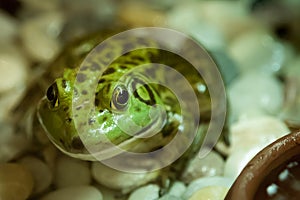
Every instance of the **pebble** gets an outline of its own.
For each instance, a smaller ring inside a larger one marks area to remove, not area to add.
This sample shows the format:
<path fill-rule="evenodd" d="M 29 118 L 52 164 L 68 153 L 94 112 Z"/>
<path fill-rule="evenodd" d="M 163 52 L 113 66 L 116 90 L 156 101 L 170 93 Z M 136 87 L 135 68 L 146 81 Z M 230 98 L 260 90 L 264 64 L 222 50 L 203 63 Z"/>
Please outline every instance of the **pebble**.
<path fill-rule="evenodd" d="M 158 10 L 152 9 L 147 6 L 147 4 L 140 2 L 135 2 L 131 3 L 128 3 L 124 4 L 119 8 L 118 15 L 120 19 L 119 20 L 124 22 L 128 24 L 133 27 L 154 26 L 161 26 L 165 24 L 165 17 L 164 13 Z"/>
<path fill-rule="evenodd" d="M 0 164 L 0 199 L 7 200 L 23 200 L 27 199 L 30 195 L 33 189 L 34 182 L 33 178 L 31 174 L 26 168 L 21 165 L 12 163 L 7 163 L 3 164 Z"/>
<path fill-rule="evenodd" d="M 288 128 L 285 123 L 278 119 L 274 117 L 268 116 L 262 116 L 251 119 L 241 120 L 235 123 L 230 126 L 230 154 L 225 163 L 224 176 L 236 178 L 249 161 L 261 150 L 266 146 L 283 136 L 290 132 Z"/>
<path fill-rule="evenodd" d="M 156 171 L 147 173 L 131 173 L 119 171 L 102 164 L 99 162 L 92 162 L 92 170 L 91 168 L 93 178 L 100 184 L 101 184 L 109 188 L 121 190 L 124 192 L 127 192 L 144 184 L 154 180 L 158 177 L 160 171 Z"/>
<path fill-rule="evenodd" d="M 61 46 L 57 38 L 62 28 L 64 22 L 64 18 L 62 14 L 58 12 L 49 12 L 51 13 L 46 13 L 42 15 L 37 18 L 29 18 L 23 22 L 20 28 L 20 34 L 22 41 L 23 45 L 27 52 L 34 61 L 42 62 L 49 61 L 55 57 L 59 51 Z"/>
<path fill-rule="evenodd" d="M 225 197 L 228 191 L 228 189 L 227 187 L 217 186 L 210 186 L 199 190 L 194 194 L 193 195 L 189 200 L 224 200 Z"/>
<path fill-rule="evenodd" d="M 181 197 L 185 191 L 186 189 L 186 187 L 184 183 L 179 181 L 175 181 L 177 182 L 174 182 L 169 191 L 168 194 L 169 195 L 176 197 Z"/>
<path fill-rule="evenodd" d="M 12 45 L 6 44 L 7 45 L 2 45 L 2 47 L 0 51 L 0 69 L 1 73 L 0 74 L 0 93 L 3 93 L 7 91 L 10 91 L 19 86 L 25 85 L 27 78 L 27 73 L 28 63 L 18 48 Z"/>
<path fill-rule="evenodd" d="M 0 163 L 4 163 L 9 161 L 15 158 L 28 148 L 29 144 L 29 142 L 25 136 L 21 134 L 14 134 L 13 131 L 13 127 L 8 124 L 0 123 Z"/>
<path fill-rule="evenodd" d="M 276 114 L 280 109 L 282 107 L 284 94 L 282 84 L 274 77 L 270 75 L 255 73 L 250 73 L 246 74 L 243 74 L 236 78 L 228 88 L 228 98 L 229 100 L 231 120 L 250 117 L 258 116 L 262 114 Z"/>
<path fill-rule="evenodd" d="M 55 177 L 54 184 L 55 182 L 56 187 L 60 188 L 72 186 L 87 185 L 91 184 L 91 175 L 89 167 L 89 163 L 78 159 L 76 159 L 66 156 L 62 155 L 64 156 L 59 157 L 56 164 Z"/>
<path fill-rule="evenodd" d="M 153 184 L 149 184 L 149 185 L 139 188 L 132 192 L 129 197 L 128 200 L 155 200 L 159 198 L 159 190 L 160 190 L 159 186 Z"/>
<path fill-rule="evenodd" d="M 229 188 L 230 188 L 232 184 L 234 181 L 234 179 L 227 177 L 215 176 L 213 177 L 206 177 L 197 179 L 193 181 L 188 185 L 187 189 L 183 195 L 182 196 L 183 199 L 188 199 L 192 197 L 198 190 L 203 189 L 210 186 L 216 187 Z"/>
<path fill-rule="evenodd" d="M 217 0 L 213 1 L 200 1 L 199 4 L 200 4 L 198 8 L 197 13 L 201 13 L 204 20 L 209 24 L 216 26 L 220 31 L 223 35 L 226 41 L 229 41 L 248 31 L 255 29 L 261 25 L 257 22 L 249 15 L 248 8 L 244 6 L 241 2 Z"/>
<path fill-rule="evenodd" d="M 251 119 L 241 120 L 231 125 L 229 129 L 230 129 L 229 137 L 231 146 L 231 152 L 235 152 L 244 149 L 250 149 L 257 146 L 266 146 L 273 142 L 277 139 L 289 133 L 290 132 L 288 128 L 285 123 L 278 119 L 274 117 L 270 116 L 262 116 Z"/>
<path fill-rule="evenodd" d="M 34 157 L 30 156 L 29 156 L 21 159 L 19 162 L 28 169 L 31 173 L 33 177 L 34 181 L 34 187 L 33 194 L 37 194 L 42 192 L 49 188 L 50 184 L 52 183 L 53 175 L 49 167 L 42 161 Z"/>
<path fill-rule="evenodd" d="M 0 25 L 1 29 L 0 34 L 0 44 L 5 43 L 9 43 L 13 41 L 16 37 L 18 33 L 18 23 L 15 19 L 11 17 L 6 13 L 4 11 L 0 10 Z"/>
<path fill-rule="evenodd" d="M 250 160 L 261 150 L 262 150 L 263 146 L 257 146 L 250 149 L 239 149 L 231 153 L 226 160 L 224 171 L 224 175 L 225 177 L 229 177 L 233 179 L 236 179 L 240 173 Z"/>
<path fill-rule="evenodd" d="M 198 3 L 194 3 L 190 4 L 186 4 L 179 6 L 175 7 L 172 11 L 167 14 L 166 23 L 169 27 L 173 28 L 183 32 L 191 36 L 209 50 L 217 50 L 222 49 L 226 46 L 224 37 L 220 31 L 217 27 L 207 23 L 199 11 L 201 8 Z"/>
<path fill-rule="evenodd" d="M 229 53 L 233 59 L 237 62 L 239 68 L 242 73 L 248 73 L 249 71 L 262 72 L 260 73 L 272 74 L 276 73 L 281 70 L 288 60 L 290 60 L 293 56 L 293 51 L 289 46 L 279 42 L 270 34 L 266 30 L 262 30 L 254 30 L 250 32 L 244 34 L 236 38 L 229 46 Z"/>
<path fill-rule="evenodd" d="M 300 127 L 300 77 L 299 79 L 300 73 L 300 55 L 289 62 L 288 66 L 286 68 L 284 73 L 285 77 L 285 97 L 283 109 L 281 113 L 280 114 L 280 118 L 286 122 L 287 122 L 290 127 L 296 128 Z"/>
<path fill-rule="evenodd" d="M 55 191 L 49 193 L 40 199 L 43 200 L 70 200 L 68 199 L 77 200 L 102 200 L 103 198 L 102 193 L 96 188 L 92 186 L 71 186 L 73 187 L 62 188 L 64 189 L 59 189 Z"/>
<path fill-rule="evenodd" d="M 220 155 L 213 151 L 209 152 L 204 158 L 200 158 L 196 156 L 189 164 L 187 168 L 183 173 L 181 180 L 185 182 L 186 183 L 188 183 L 198 178 L 206 176 L 219 176 L 223 174 L 224 166 L 224 161 L 222 157 Z"/>

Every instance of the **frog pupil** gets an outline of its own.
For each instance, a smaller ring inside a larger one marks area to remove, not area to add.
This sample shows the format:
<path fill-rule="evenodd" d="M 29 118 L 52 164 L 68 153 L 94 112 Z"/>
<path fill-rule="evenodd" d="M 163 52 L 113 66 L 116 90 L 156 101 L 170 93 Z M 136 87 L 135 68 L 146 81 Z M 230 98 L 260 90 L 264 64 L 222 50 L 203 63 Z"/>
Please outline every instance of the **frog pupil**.
<path fill-rule="evenodd" d="M 58 89 L 56 83 L 53 83 L 48 89 L 46 93 L 47 98 L 50 102 L 52 107 L 55 107 L 57 103 L 58 95 L 57 97 L 58 93 Z"/>
<path fill-rule="evenodd" d="M 115 88 L 113 98 L 113 102 L 112 102 L 113 104 L 116 109 L 121 109 L 125 107 L 127 103 L 129 98 L 129 94 L 127 90 L 124 86 L 119 86 Z"/>

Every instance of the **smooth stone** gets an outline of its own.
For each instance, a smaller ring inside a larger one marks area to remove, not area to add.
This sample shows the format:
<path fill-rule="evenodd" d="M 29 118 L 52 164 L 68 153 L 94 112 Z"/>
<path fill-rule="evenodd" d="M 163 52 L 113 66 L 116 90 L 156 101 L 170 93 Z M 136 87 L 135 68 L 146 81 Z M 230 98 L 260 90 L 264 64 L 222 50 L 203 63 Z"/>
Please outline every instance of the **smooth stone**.
<path fill-rule="evenodd" d="M 153 9 L 150 8 L 147 3 L 137 2 L 130 3 L 126 2 L 128 3 L 122 4 L 122 9 L 119 10 L 118 14 L 119 20 L 124 22 L 134 27 L 153 26 L 163 26 L 165 23 L 165 14 L 159 10 Z"/>
<path fill-rule="evenodd" d="M 20 34 L 22 41 L 23 45 L 27 52 L 34 61 L 43 62 L 49 61 L 53 59 L 58 53 L 61 47 L 61 45 L 57 39 L 58 36 L 61 31 L 64 22 L 64 18 L 62 14 L 58 12 L 49 12 L 51 13 L 46 13 L 36 18 L 29 18 L 23 22 L 20 28 Z"/>
<path fill-rule="evenodd" d="M 0 25 L 1 29 L 0 34 L 0 44 L 3 43 L 7 43 L 11 42 L 15 39 L 18 34 L 18 23 L 15 19 L 11 17 L 6 13 L 4 11 L 0 10 Z"/>
<path fill-rule="evenodd" d="M 230 132 L 229 133 L 229 138 L 231 146 L 231 152 L 235 152 L 241 149 L 250 149 L 254 147 L 259 146 L 263 147 L 268 145 L 276 140 L 281 137 L 282 137 L 290 132 L 288 128 L 284 122 L 274 117 L 268 116 L 257 117 L 252 119 L 240 120 L 233 124 L 229 128 Z"/>
<path fill-rule="evenodd" d="M 284 93 L 282 84 L 274 77 L 270 75 L 255 73 L 249 73 L 247 74 L 243 74 L 235 79 L 228 88 L 228 97 L 231 111 L 232 119 L 236 119 L 243 118 L 249 116 L 255 116 L 263 114 L 277 114 L 282 106 Z"/>
<path fill-rule="evenodd" d="M 13 127 L 8 124 L 0 123 L 0 163 L 4 163 L 9 161 L 17 157 L 18 156 L 29 147 L 29 142 L 25 136 L 26 135 L 20 134 L 14 134 L 14 131 Z"/>
<path fill-rule="evenodd" d="M 271 34 L 264 30 L 255 30 L 246 33 L 236 38 L 229 46 L 229 53 L 233 59 L 237 62 L 237 65 L 242 73 L 247 73 L 250 71 L 252 71 L 269 74 L 273 74 L 278 72 L 281 70 L 288 60 L 292 58 L 293 54 L 292 48 L 277 41 Z"/>
<path fill-rule="evenodd" d="M 224 161 L 222 157 L 214 151 L 210 151 L 204 158 L 200 158 L 197 156 L 192 160 L 191 161 L 183 173 L 181 180 L 182 180 L 186 183 L 188 183 L 194 180 L 202 177 L 211 176 L 219 176 L 223 174 L 224 168 Z"/>
<path fill-rule="evenodd" d="M 232 152 L 226 160 L 225 165 L 224 171 L 224 175 L 225 177 L 229 177 L 235 180 L 243 169 L 248 163 L 257 153 L 263 149 L 263 146 L 256 146 L 256 147 L 244 149 L 239 149 L 235 151 Z"/>
<path fill-rule="evenodd" d="M 49 188 L 50 184 L 51 184 L 53 179 L 53 175 L 49 167 L 42 161 L 34 157 L 29 156 L 21 159 L 19 162 L 28 169 L 31 173 L 33 177 L 34 181 L 34 187 L 33 194 L 37 194 L 42 192 Z"/>
<path fill-rule="evenodd" d="M 30 172 L 23 166 L 18 164 L 10 163 L 6 163 L 4 164 L 0 164 L 0 199 L 7 200 L 24 200 L 28 198 L 32 192 L 34 184 L 34 181 L 32 176 Z"/>
<path fill-rule="evenodd" d="M 163 196 L 158 199 L 159 200 L 184 200 L 180 197 L 175 196 L 167 194 Z"/>
<path fill-rule="evenodd" d="M 20 51 L 17 47 L 11 44 L 5 44 L 7 45 L 2 45 L 2 49 L 0 51 L 0 72 L 1 70 L 0 77 L 0 93 L 1 93 L 12 90 L 17 87 L 20 86 L 25 85 L 27 80 L 27 73 L 28 63 Z"/>
<path fill-rule="evenodd" d="M 223 35 L 226 41 L 229 41 L 235 38 L 239 35 L 249 31 L 255 29 L 261 25 L 256 21 L 249 15 L 248 8 L 244 6 L 241 2 L 229 1 L 216 0 L 214 1 L 199 1 L 199 6 L 196 12 L 201 14 L 206 22 L 218 28 Z"/>
<path fill-rule="evenodd" d="M 54 11 L 59 9 L 59 2 L 61 0 L 44 0 L 41 4 L 39 0 L 19 0 L 22 2 L 23 10 L 22 8 L 21 13 L 23 16 L 25 11 L 27 14 L 28 15 L 35 13 L 36 14 L 42 14 L 42 13 Z"/>
<path fill-rule="evenodd" d="M 168 195 L 175 197 L 181 197 L 186 190 L 186 187 L 184 183 L 179 181 L 175 181 L 177 182 L 174 182 L 170 189 L 168 193 Z"/>
<path fill-rule="evenodd" d="M 91 184 L 91 175 L 88 162 L 66 156 L 62 155 L 64 156 L 59 157 L 57 161 L 55 173 L 55 178 L 54 182 L 57 187 L 60 188 L 72 186 L 87 185 Z"/>
<path fill-rule="evenodd" d="M 226 188 L 230 188 L 234 181 L 235 180 L 229 177 L 224 177 L 216 176 L 214 177 L 208 177 L 200 178 L 191 182 L 188 186 L 186 191 L 183 195 L 182 198 L 184 199 L 188 199 L 192 197 L 194 193 L 201 189 L 211 186 L 218 186 Z"/>
<path fill-rule="evenodd" d="M 129 200 L 155 200 L 159 198 L 159 192 L 160 188 L 156 185 L 152 184 L 150 184 L 143 187 L 137 189 L 131 193 L 128 199 Z"/>
<path fill-rule="evenodd" d="M 216 64 L 221 74 L 224 84 L 227 86 L 232 83 L 235 78 L 239 75 L 239 70 L 238 70 L 236 62 L 228 55 L 224 49 L 220 49 L 218 50 L 209 50 L 209 52 Z"/>
<path fill-rule="evenodd" d="M 285 94 L 284 105 L 281 113 L 280 114 L 280 118 L 287 123 L 289 127 L 295 128 L 299 128 L 300 126 L 300 66 L 300 56 L 298 56 L 289 62 L 289 63 L 286 67 L 284 73 L 283 71 L 283 75 L 285 78 Z"/>
<path fill-rule="evenodd" d="M 199 190 L 194 194 L 193 195 L 189 200 L 223 200 L 225 197 L 228 191 L 228 188 L 219 186 L 210 186 Z"/>
<path fill-rule="evenodd" d="M 49 193 L 40 199 L 43 200 L 70 200 L 68 199 L 77 200 L 101 200 L 104 198 L 103 197 L 100 191 L 96 188 L 92 186 L 71 186 L 73 187 L 69 187 L 57 190 Z"/>
<path fill-rule="evenodd" d="M 91 170 L 93 178 L 100 184 L 112 189 L 122 190 L 125 193 L 131 190 L 147 183 L 154 180 L 158 177 L 160 171 L 156 171 L 147 173 L 132 173 L 119 171 L 115 169 L 109 167 L 99 162 L 92 162 L 92 166 Z"/>
<path fill-rule="evenodd" d="M 198 11 L 201 8 L 198 3 L 187 4 L 178 6 L 168 13 L 166 21 L 167 26 L 177 30 L 182 31 L 190 36 L 201 44 L 206 48 L 210 50 L 217 50 L 225 48 L 226 45 L 224 37 L 221 32 L 217 27 L 206 22 L 206 21 L 203 17 Z"/>

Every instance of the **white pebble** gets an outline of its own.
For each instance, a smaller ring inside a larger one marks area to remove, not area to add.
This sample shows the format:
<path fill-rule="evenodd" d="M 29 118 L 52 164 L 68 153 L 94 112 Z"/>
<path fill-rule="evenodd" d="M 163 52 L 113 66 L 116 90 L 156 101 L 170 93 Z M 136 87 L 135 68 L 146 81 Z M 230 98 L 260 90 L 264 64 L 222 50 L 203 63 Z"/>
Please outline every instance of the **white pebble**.
<path fill-rule="evenodd" d="M 13 41 L 16 37 L 18 33 L 18 25 L 17 21 L 2 11 L 0 9 L 0 25 L 1 29 L 0 34 L 0 43 L 8 43 Z"/>
<path fill-rule="evenodd" d="M 98 183 L 103 185 L 109 188 L 121 190 L 125 191 L 125 192 L 140 186 L 151 181 L 156 179 L 159 174 L 159 171 L 157 171 L 146 173 L 131 173 L 119 171 L 102 164 L 99 162 L 93 162 L 92 165 L 92 175 L 93 177 Z"/>
<path fill-rule="evenodd" d="M 149 185 L 139 188 L 132 192 L 128 199 L 129 200 L 155 200 L 159 198 L 159 188 L 158 186 L 153 184 L 149 184 Z"/>
<path fill-rule="evenodd" d="M 80 159 L 76 159 L 66 156 L 62 156 L 58 158 L 55 173 L 55 185 L 59 188 L 82 185 L 89 185 L 91 181 L 91 176 L 88 162 L 79 160 Z"/>
<path fill-rule="evenodd" d="M 262 146 L 258 146 L 250 149 L 239 149 L 235 151 L 232 152 L 227 159 L 225 164 L 224 175 L 225 177 L 229 177 L 235 180 L 243 169 L 248 163 L 263 147 Z"/>
<path fill-rule="evenodd" d="M 216 177 L 208 177 L 200 178 L 194 181 L 189 184 L 186 191 L 183 195 L 182 198 L 184 199 L 188 199 L 193 196 L 194 193 L 199 190 L 206 187 L 213 186 L 220 186 L 226 188 L 230 188 L 234 181 L 234 179 L 226 177 L 214 176 Z"/>
<path fill-rule="evenodd" d="M 241 149 L 248 149 L 259 146 L 263 147 L 268 145 L 276 140 L 290 132 L 288 128 L 285 123 L 278 119 L 274 117 L 268 116 L 263 116 L 254 118 L 253 119 L 241 120 L 235 123 L 230 126 L 230 131 L 229 135 L 231 146 L 231 151 L 234 152 L 238 151 Z"/>
<path fill-rule="evenodd" d="M 96 188 L 92 186 L 72 186 L 74 187 L 70 187 L 57 190 L 49 193 L 40 199 L 43 200 L 88 200 L 102 200 L 103 198 L 101 192 Z"/>
<path fill-rule="evenodd" d="M 25 48 L 31 57 L 33 59 L 37 61 L 48 61 L 55 57 L 60 49 L 60 44 L 57 37 L 62 28 L 62 26 L 64 19 L 61 13 L 56 12 L 52 12 L 47 14 L 42 15 L 37 18 L 28 19 L 24 21 L 21 27 L 20 34 Z"/>
<path fill-rule="evenodd" d="M 225 197 L 228 191 L 228 189 L 227 187 L 217 186 L 210 186 L 199 190 L 195 193 L 193 195 L 189 200 L 224 200 Z"/>
<path fill-rule="evenodd" d="M 0 51 L 0 72 L 1 70 L 0 77 L 0 93 L 1 93 L 12 90 L 18 86 L 22 86 L 26 84 L 28 63 L 18 49 L 9 45 L 5 45 Z"/>
<path fill-rule="evenodd" d="M 13 131 L 13 127 L 10 126 L 6 124 L 5 125 L 0 123 L 0 163 L 8 162 L 9 161 L 21 154 L 24 150 L 28 148 L 29 144 L 29 142 L 25 136 L 26 135 L 20 134 L 14 134 Z"/>
<path fill-rule="evenodd" d="M 181 195 L 185 192 L 186 188 L 185 184 L 182 182 L 181 182 L 178 181 L 174 182 L 169 191 L 168 194 L 172 196 L 178 197 L 183 196 Z"/>
<path fill-rule="evenodd" d="M 209 24 L 216 26 L 224 36 L 226 40 L 230 40 L 245 32 L 253 29 L 258 27 L 258 24 L 249 14 L 248 8 L 244 6 L 241 2 L 229 1 L 215 0 L 217 1 L 200 1 L 197 13 L 201 13 L 205 21 Z M 183 22 L 186 23 L 188 22 Z"/>
<path fill-rule="evenodd" d="M 7 164 L 0 164 L 0 199 L 3 200 L 23 200 L 27 199 L 30 195 L 32 191 L 34 182 L 31 173 L 24 167 L 22 165 L 10 163 L 5 163 Z"/>
<path fill-rule="evenodd" d="M 194 180 L 195 179 L 205 176 L 218 176 L 223 174 L 224 166 L 224 161 L 222 157 L 220 155 L 213 151 L 212 151 L 203 158 L 200 158 L 197 156 L 192 160 L 191 161 L 185 171 L 184 171 L 181 179 L 185 182 L 188 183 Z"/>
<path fill-rule="evenodd" d="M 157 200 L 182 200 L 182 198 L 180 197 L 175 196 L 167 194 L 165 195 L 164 195 Z"/>
<path fill-rule="evenodd" d="M 229 49 L 229 53 L 232 57 L 237 63 L 237 65 L 242 73 L 247 73 L 250 71 L 254 71 L 262 73 L 273 74 L 279 71 L 290 58 L 292 57 L 293 53 L 292 49 L 288 46 L 282 44 L 274 39 L 270 34 L 265 31 L 261 30 L 255 30 L 242 35 L 236 39 L 230 44 Z"/>
<path fill-rule="evenodd" d="M 48 166 L 42 161 L 34 157 L 28 157 L 30 156 L 26 157 L 25 157 L 20 160 L 20 163 L 24 166 L 30 171 L 33 176 L 34 180 L 34 189 L 33 193 L 40 193 L 44 191 L 49 187 L 52 182 L 53 175 Z"/>
<path fill-rule="evenodd" d="M 228 95 L 230 106 L 231 111 L 232 119 L 248 117 L 260 115 L 264 113 L 271 114 L 276 114 L 282 106 L 283 100 L 283 88 L 281 83 L 277 79 L 270 75 L 255 73 L 248 73 L 240 76 L 232 82 L 228 89 Z"/>

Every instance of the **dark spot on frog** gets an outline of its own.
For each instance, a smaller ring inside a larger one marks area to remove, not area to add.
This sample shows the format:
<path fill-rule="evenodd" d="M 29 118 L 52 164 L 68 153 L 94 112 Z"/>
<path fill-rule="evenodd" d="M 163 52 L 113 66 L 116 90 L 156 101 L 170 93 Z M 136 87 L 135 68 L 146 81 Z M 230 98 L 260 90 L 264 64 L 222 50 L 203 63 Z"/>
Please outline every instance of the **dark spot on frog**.
<path fill-rule="evenodd" d="M 84 82 L 87 78 L 85 74 L 79 73 L 78 73 L 76 77 L 76 80 L 79 82 Z"/>
<path fill-rule="evenodd" d="M 107 120 L 107 116 L 104 116 L 103 119 L 103 121 L 106 121 Z"/>
<path fill-rule="evenodd" d="M 67 86 L 67 82 L 64 78 L 62 81 L 62 87 L 65 89 Z"/>
<path fill-rule="evenodd" d="M 105 81 L 105 79 L 100 79 L 98 82 L 98 84 L 104 83 Z"/>
<path fill-rule="evenodd" d="M 136 112 L 140 112 L 141 111 L 140 107 L 136 107 L 135 110 Z"/>
<path fill-rule="evenodd" d="M 80 68 L 80 71 L 85 71 L 90 67 L 86 66 L 84 66 Z"/>
<path fill-rule="evenodd" d="M 115 72 L 115 69 L 113 68 L 108 68 L 108 69 L 104 71 L 103 75 L 106 75 L 111 74 Z"/>
<path fill-rule="evenodd" d="M 71 146 L 75 149 L 80 150 L 84 148 L 84 146 L 80 138 L 78 137 L 74 137 L 72 140 Z"/>
<path fill-rule="evenodd" d="M 69 108 L 69 106 L 68 108 L 67 106 L 63 108 L 64 112 L 67 112 Z"/>
<path fill-rule="evenodd" d="M 91 71 L 99 71 L 100 69 L 100 67 L 98 63 L 93 62 L 93 64 L 92 62 L 90 69 L 91 67 Z"/>
<path fill-rule="evenodd" d="M 80 93 L 83 95 L 87 95 L 89 93 L 85 90 L 84 90 Z"/>
<path fill-rule="evenodd" d="M 88 124 L 91 125 L 95 122 L 95 119 L 91 118 L 88 120 Z"/>
<path fill-rule="evenodd" d="M 70 123 L 72 120 L 72 118 L 67 118 L 66 121 L 68 123 Z"/>
<path fill-rule="evenodd" d="M 76 110 L 80 110 L 82 107 L 83 106 L 80 106 L 76 107 Z"/>

